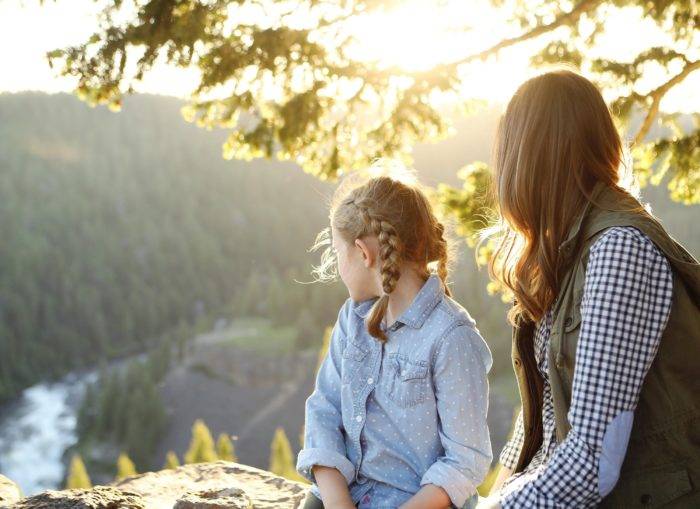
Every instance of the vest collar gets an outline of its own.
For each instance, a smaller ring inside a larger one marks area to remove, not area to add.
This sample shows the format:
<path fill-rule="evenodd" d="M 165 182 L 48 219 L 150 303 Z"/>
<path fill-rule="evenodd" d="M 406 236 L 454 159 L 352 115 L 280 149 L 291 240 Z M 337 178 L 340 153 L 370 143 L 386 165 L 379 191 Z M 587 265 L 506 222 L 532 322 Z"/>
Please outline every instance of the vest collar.
<path fill-rule="evenodd" d="M 561 254 L 566 256 L 570 255 L 576 243 L 578 237 L 584 224 L 584 221 L 593 207 L 594 202 L 600 201 L 598 199 L 603 192 L 606 191 L 608 186 L 599 180 L 594 186 L 591 193 L 591 199 L 588 199 L 582 211 L 580 212 L 569 231 L 567 238 L 561 243 L 558 249 Z"/>

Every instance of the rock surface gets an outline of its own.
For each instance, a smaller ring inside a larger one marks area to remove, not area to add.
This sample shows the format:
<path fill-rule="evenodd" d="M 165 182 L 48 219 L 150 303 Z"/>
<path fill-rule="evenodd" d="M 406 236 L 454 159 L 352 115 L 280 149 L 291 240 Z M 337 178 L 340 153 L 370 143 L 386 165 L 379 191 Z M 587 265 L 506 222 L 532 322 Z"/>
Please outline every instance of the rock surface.
<path fill-rule="evenodd" d="M 25 498 L 10 506 L 13 509 L 45 509 L 118 509 L 147 509 L 138 494 L 131 493 L 108 486 L 97 486 L 91 489 L 49 490 L 31 497 Z"/>
<path fill-rule="evenodd" d="M 13 503 L 17 501 L 21 498 L 21 492 L 17 484 L 12 481 L 6 477 L 0 474 L 0 506 L 7 505 Z"/>
<path fill-rule="evenodd" d="M 253 504 L 244 491 L 238 488 L 227 488 L 218 490 L 207 490 L 185 495 L 176 502 L 173 509 L 229 509 L 234 508 L 249 509 L 253 509 Z"/>
<path fill-rule="evenodd" d="M 256 509 L 298 509 L 305 497 L 308 486 L 294 482 L 253 467 L 225 461 L 186 465 L 170 470 L 164 470 L 131 476 L 106 486 L 97 486 L 88 490 L 52 490 L 11 503 L 1 502 L 0 507 L 14 509 L 63 508 L 84 509 Z"/>

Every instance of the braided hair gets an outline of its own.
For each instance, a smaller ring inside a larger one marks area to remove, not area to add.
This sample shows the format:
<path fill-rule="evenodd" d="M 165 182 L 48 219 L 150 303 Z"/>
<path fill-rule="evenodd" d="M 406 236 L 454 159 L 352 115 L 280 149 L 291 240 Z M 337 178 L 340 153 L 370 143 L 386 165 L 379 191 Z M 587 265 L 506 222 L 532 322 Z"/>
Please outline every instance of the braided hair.
<path fill-rule="evenodd" d="M 450 257 L 448 243 L 445 237 L 445 228 L 435 215 L 426 195 L 417 184 L 410 184 L 388 176 L 372 177 L 362 184 L 348 191 L 341 190 L 331 207 L 331 223 L 348 242 L 367 236 L 374 236 L 378 239 L 380 270 L 382 281 L 382 293 L 373 306 L 366 320 L 368 332 L 377 339 L 384 341 L 386 336 L 381 327 L 388 307 L 389 298 L 401 276 L 401 267 L 404 262 L 414 262 L 424 280 L 428 278 L 431 264 L 436 264 L 436 271 L 444 285 L 447 295 L 451 295 L 447 282 Z"/>

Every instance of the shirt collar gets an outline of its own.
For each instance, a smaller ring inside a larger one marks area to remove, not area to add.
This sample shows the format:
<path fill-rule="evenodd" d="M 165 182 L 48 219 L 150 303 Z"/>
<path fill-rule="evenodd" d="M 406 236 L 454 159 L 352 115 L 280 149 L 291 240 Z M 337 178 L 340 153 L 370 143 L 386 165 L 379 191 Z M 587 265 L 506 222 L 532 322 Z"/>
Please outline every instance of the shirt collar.
<path fill-rule="evenodd" d="M 360 318 L 364 320 L 367 316 L 373 305 L 378 298 L 374 297 L 363 301 L 354 302 L 354 306 L 353 310 Z"/>
<path fill-rule="evenodd" d="M 396 324 L 401 323 L 405 324 L 415 329 L 421 328 L 427 317 L 444 295 L 444 288 L 440 277 L 436 274 L 431 274 L 414 298 L 412 302 L 396 320 L 392 327 Z M 365 320 L 377 298 L 373 298 L 367 300 L 355 303 L 354 312 L 361 318 Z"/>
<path fill-rule="evenodd" d="M 444 295 L 444 290 L 442 281 L 437 274 L 431 274 L 419 291 L 407 309 L 400 315 L 396 321 L 403 323 L 415 329 L 421 328 L 423 324 L 431 312 Z"/>

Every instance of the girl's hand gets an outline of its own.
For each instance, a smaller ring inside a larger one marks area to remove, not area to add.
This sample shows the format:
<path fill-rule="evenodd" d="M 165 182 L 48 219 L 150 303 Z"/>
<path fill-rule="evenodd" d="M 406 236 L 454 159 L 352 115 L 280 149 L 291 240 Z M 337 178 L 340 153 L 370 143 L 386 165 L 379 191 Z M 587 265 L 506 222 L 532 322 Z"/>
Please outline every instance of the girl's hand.
<path fill-rule="evenodd" d="M 512 470 L 504 466 L 499 463 L 500 467 L 497 474 L 496 478 L 491 488 L 489 495 L 498 492 L 503 486 L 508 478 L 513 474 Z"/>

